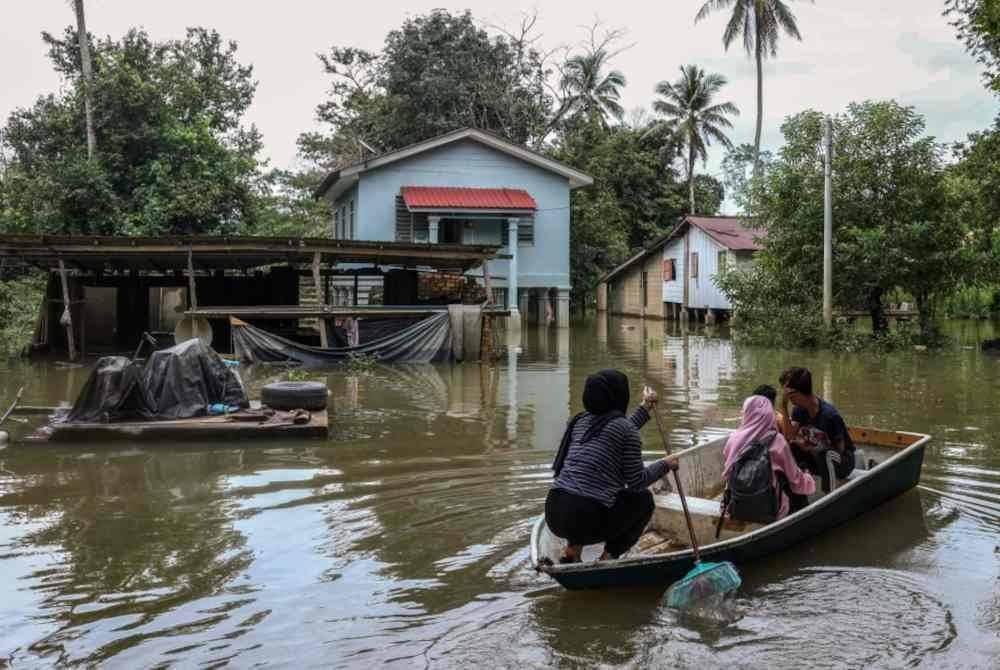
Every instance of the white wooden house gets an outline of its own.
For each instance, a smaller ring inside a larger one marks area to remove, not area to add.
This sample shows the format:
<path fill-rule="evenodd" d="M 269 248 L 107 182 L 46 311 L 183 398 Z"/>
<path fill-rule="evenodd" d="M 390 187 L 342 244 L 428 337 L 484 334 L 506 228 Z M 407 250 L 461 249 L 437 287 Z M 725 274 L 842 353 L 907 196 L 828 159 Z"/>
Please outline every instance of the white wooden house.
<path fill-rule="evenodd" d="M 760 247 L 754 232 L 738 217 L 688 216 L 669 233 L 654 241 L 639 253 L 604 276 L 598 288 L 598 310 L 616 314 L 656 318 L 705 318 L 709 320 L 728 314 L 731 308 L 729 301 L 716 285 L 715 277 L 723 267 L 752 262 L 753 255 Z"/>

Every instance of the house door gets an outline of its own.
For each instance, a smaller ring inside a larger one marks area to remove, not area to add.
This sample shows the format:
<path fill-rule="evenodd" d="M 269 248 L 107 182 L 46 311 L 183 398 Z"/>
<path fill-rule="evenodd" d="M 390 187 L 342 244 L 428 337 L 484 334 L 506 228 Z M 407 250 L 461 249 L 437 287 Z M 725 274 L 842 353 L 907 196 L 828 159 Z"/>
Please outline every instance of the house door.
<path fill-rule="evenodd" d="M 447 219 L 440 222 L 439 235 L 439 239 L 441 243 L 450 244 L 460 244 L 463 242 L 462 237 L 462 232 L 465 224 L 464 220 Z"/>

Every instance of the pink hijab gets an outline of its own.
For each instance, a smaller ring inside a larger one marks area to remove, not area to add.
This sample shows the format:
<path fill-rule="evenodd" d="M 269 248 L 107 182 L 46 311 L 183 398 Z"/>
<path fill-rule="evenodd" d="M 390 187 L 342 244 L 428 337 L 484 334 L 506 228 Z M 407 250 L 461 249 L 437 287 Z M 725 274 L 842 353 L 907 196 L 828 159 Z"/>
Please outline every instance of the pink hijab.
<path fill-rule="evenodd" d="M 742 410 L 742 421 L 738 429 L 732 433 L 728 439 L 723 452 L 725 466 L 723 474 L 724 479 L 728 476 L 729 470 L 741 452 L 755 441 L 761 439 L 769 433 L 777 433 L 777 426 L 773 406 L 768 398 L 756 395 L 745 399 Z"/>

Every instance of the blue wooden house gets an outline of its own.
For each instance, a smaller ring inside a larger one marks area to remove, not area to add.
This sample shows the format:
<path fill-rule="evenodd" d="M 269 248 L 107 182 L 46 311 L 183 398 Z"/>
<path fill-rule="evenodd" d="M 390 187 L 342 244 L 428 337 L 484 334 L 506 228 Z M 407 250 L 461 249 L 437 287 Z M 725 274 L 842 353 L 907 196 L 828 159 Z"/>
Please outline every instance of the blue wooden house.
<path fill-rule="evenodd" d="M 488 266 L 495 301 L 534 322 L 568 325 L 569 293 L 570 190 L 593 183 L 590 176 L 532 150 L 478 129 L 462 129 L 347 166 L 328 175 L 315 194 L 329 202 L 334 213 L 330 231 L 334 238 L 349 240 L 504 245 L 506 258 L 492 261 Z"/>

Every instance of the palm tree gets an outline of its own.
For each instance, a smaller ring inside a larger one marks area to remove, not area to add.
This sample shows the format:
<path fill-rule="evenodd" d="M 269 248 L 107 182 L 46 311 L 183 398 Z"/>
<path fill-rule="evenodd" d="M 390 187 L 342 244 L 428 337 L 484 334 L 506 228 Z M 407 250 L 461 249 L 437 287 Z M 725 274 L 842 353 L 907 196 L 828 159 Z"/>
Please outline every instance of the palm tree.
<path fill-rule="evenodd" d="M 755 174 L 758 170 L 762 125 L 763 89 L 763 61 L 766 56 L 776 57 L 779 38 L 782 30 L 788 35 L 802 41 L 795 17 L 787 3 L 782 0 L 707 0 L 695 17 L 696 22 L 703 20 L 713 12 L 732 8 L 732 13 L 723 35 L 723 43 L 726 49 L 738 38 L 742 38 L 744 47 L 748 56 L 755 58 L 757 77 L 757 114 L 754 147 Z"/>
<path fill-rule="evenodd" d="M 83 0 L 73 0 L 76 17 L 79 49 L 81 58 L 85 119 L 88 160 L 93 160 L 96 149 L 96 137 L 93 116 L 92 66 L 88 33 L 86 27 Z"/>
<path fill-rule="evenodd" d="M 654 90 L 662 98 L 654 101 L 653 110 L 665 118 L 655 123 L 648 133 L 664 135 L 668 141 L 676 141 L 686 148 L 686 163 L 691 215 L 695 213 L 695 178 L 694 171 L 697 158 L 707 161 L 707 148 L 714 140 L 730 150 L 733 146 L 723 129 L 733 128 L 728 116 L 739 116 L 739 109 L 731 102 L 715 103 L 714 99 L 728 80 L 720 74 L 707 73 L 696 65 L 681 66 L 681 77 L 675 82 L 661 81 Z"/>
<path fill-rule="evenodd" d="M 563 102 L 553 121 L 552 126 L 565 116 L 574 116 L 581 113 L 589 120 L 598 119 L 602 126 L 607 127 L 609 117 L 621 120 L 624 111 L 620 103 L 620 89 L 626 85 L 626 78 L 619 70 L 612 70 L 605 74 L 605 70 L 612 55 L 602 46 L 582 54 L 570 57 L 564 65 L 560 84 L 564 97 Z"/>

